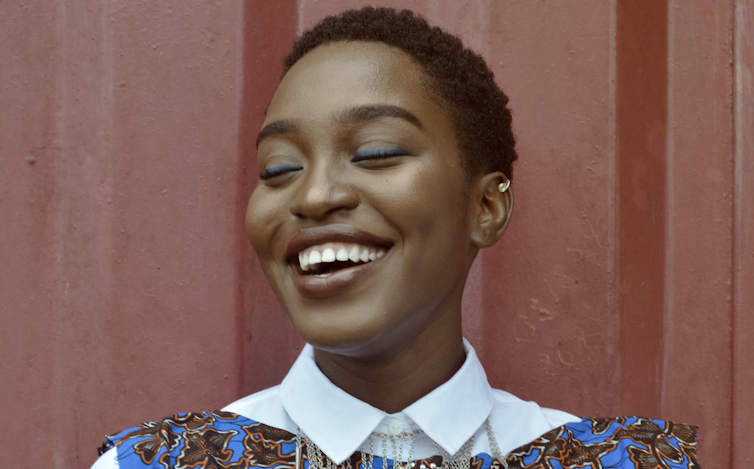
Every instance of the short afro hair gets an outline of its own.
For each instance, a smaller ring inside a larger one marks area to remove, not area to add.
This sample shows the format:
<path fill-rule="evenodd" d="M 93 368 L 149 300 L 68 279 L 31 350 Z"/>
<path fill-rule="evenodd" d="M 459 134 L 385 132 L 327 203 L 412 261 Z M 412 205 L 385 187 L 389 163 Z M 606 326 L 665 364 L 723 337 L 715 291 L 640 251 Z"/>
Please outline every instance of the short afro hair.
<path fill-rule="evenodd" d="M 436 27 L 430 26 L 425 19 L 408 10 L 398 12 L 391 8 L 366 7 L 360 10 L 348 10 L 337 16 L 329 16 L 301 36 L 294 44 L 292 51 L 285 60 L 285 73 L 301 58 L 316 47 L 333 42 L 348 41 L 380 42 L 397 48 L 409 54 L 423 69 L 429 88 L 443 104 L 449 107 L 449 113 L 454 125 L 462 155 L 461 164 L 467 176 L 472 177 L 478 174 L 500 171 L 512 179 L 512 163 L 516 160 L 515 141 L 511 125 L 511 113 L 507 106 L 509 97 L 494 82 L 494 75 L 482 57 L 464 46 L 459 38 Z"/>

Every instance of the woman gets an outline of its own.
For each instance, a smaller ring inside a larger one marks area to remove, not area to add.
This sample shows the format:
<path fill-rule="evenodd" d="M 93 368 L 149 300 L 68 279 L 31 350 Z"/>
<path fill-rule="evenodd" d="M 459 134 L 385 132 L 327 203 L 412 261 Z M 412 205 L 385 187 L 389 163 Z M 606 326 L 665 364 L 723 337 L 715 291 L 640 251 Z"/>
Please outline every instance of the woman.
<path fill-rule="evenodd" d="M 328 18 L 300 38 L 286 61 L 286 72 L 270 104 L 257 140 L 260 181 L 248 204 L 247 232 L 267 277 L 306 346 L 281 385 L 241 399 L 218 412 L 177 415 L 129 429 L 107 440 L 107 451 L 93 467 L 306 467 L 372 468 L 403 467 L 632 467 L 696 467 L 694 427 L 636 418 L 584 419 L 522 401 L 503 391 L 491 389 L 473 349 L 461 336 L 461 300 L 467 274 L 479 249 L 493 245 L 504 233 L 512 212 L 511 165 L 516 157 L 507 100 L 483 60 L 453 37 L 406 11 L 367 8 Z"/>

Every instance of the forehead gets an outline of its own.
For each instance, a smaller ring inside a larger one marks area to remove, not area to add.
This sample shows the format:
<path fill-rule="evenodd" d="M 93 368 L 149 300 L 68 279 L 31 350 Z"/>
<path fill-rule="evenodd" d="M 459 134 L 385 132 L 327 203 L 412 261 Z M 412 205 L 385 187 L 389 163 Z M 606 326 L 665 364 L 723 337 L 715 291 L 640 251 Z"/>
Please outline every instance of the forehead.
<path fill-rule="evenodd" d="M 430 121 L 448 120 L 445 111 L 427 91 L 422 70 L 408 54 L 396 48 L 381 43 L 353 42 L 331 43 L 317 47 L 299 60 L 286 74 L 277 89 L 268 109 L 264 124 L 279 120 L 314 121 L 331 116 L 343 109 L 364 104 L 384 103 L 402 107 L 413 113 L 423 114 L 428 124 L 448 125 Z"/>

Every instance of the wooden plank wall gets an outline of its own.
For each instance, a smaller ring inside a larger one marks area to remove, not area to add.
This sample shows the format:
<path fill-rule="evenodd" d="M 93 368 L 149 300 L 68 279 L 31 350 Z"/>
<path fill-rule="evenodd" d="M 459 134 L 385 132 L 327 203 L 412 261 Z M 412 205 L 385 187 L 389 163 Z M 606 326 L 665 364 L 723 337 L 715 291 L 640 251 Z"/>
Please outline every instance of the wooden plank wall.
<path fill-rule="evenodd" d="M 7 465 L 38 467 L 89 467 L 103 434 L 174 412 L 218 408 L 241 396 L 279 383 L 302 345 L 271 292 L 245 238 L 242 215 L 255 180 L 254 139 L 281 72 L 281 61 L 296 35 L 327 15 L 364 4 L 356 0 L 130 2 L 14 1 L 0 2 L 0 365 L 0 401 L 20 422 L 0 428 Z M 477 348 L 493 384 L 529 400 L 582 415 L 636 414 L 699 424 L 703 467 L 754 468 L 746 430 L 754 415 L 754 191 L 754 3 L 750 0 L 699 2 L 632 0 L 545 1 L 385 0 L 374 4 L 411 8 L 458 35 L 485 57 L 511 99 L 520 156 L 515 171 L 516 208 L 511 226 L 501 242 L 480 254 L 472 270 L 464 302 L 465 334 Z"/>

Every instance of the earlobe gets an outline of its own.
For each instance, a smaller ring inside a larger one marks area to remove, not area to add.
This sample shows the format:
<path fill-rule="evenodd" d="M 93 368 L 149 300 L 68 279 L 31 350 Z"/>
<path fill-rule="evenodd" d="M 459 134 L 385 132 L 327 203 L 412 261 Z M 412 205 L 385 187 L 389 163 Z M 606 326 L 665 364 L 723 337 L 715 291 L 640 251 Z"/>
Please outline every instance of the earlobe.
<path fill-rule="evenodd" d="M 484 248 L 492 245 L 499 240 L 506 229 L 511 217 L 514 199 L 508 178 L 501 172 L 484 174 L 472 184 L 471 193 L 472 212 L 471 227 L 471 241 L 477 248 Z"/>

